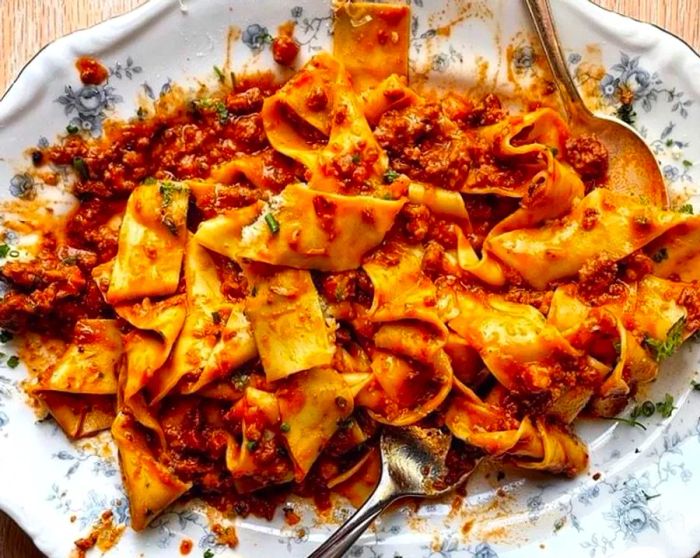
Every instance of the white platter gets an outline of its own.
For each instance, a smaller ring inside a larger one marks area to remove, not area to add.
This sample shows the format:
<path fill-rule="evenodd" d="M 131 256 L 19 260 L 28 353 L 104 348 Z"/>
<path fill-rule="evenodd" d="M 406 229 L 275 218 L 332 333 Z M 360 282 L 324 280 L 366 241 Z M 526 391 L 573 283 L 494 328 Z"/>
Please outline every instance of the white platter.
<path fill-rule="evenodd" d="M 461 513 L 450 513 L 450 502 L 422 506 L 415 515 L 405 507 L 385 517 L 352 550 L 349 556 L 383 558 L 497 558 L 578 557 L 691 558 L 700 548 L 700 412 L 700 393 L 690 390 L 690 381 L 698 375 L 700 348 L 696 343 L 664 363 L 660 377 L 647 394 L 653 400 L 671 392 L 678 408 L 668 420 L 648 421 L 646 432 L 608 421 L 579 423 L 578 430 L 591 446 L 591 472 L 571 481 L 507 470 L 505 476 L 483 472 L 471 482 Z M 189 83 L 193 77 L 212 76 L 212 65 L 225 61 L 229 26 L 240 28 L 242 37 L 230 47 L 233 70 L 273 67 L 265 35 L 286 20 L 294 19 L 304 59 L 330 44 L 328 2 L 309 0 L 152 0 L 136 11 L 51 43 L 32 60 L 0 102 L 0 198 L 30 195 L 37 186 L 22 170 L 24 149 L 51 140 L 71 123 L 98 136 L 105 116 L 133 116 L 138 98 L 155 98 L 173 83 Z M 583 0 L 558 0 L 553 7 L 570 65 L 582 81 L 593 79 L 582 65 L 592 61 L 605 70 L 592 87 L 599 90 L 599 107 L 612 113 L 619 107 L 615 94 L 622 85 L 633 91 L 636 125 L 656 151 L 671 189 L 678 194 L 697 194 L 700 175 L 700 57 L 685 44 L 660 29 L 605 11 Z M 128 521 L 128 508 L 115 461 L 71 444 L 50 420 L 38 424 L 18 385 L 26 374 L 22 366 L 11 369 L 2 358 L 0 372 L 0 507 L 15 518 L 50 558 L 64 558 L 104 510 L 112 508 L 118 521 Z M 513 0 L 450 2 L 443 0 L 412 0 L 414 21 L 411 55 L 417 68 L 430 68 L 430 77 L 466 88 L 475 82 L 476 68 L 488 62 L 487 81 L 508 92 L 506 46 L 512 45 L 511 69 L 526 81 L 533 70 L 532 35 L 520 2 Z M 278 518 L 270 523 L 252 518 L 235 521 L 241 542 L 235 551 L 217 545 L 203 513 L 192 507 L 175 509 L 158 518 L 143 534 L 128 531 L 108 556 L 159 558 L 176 556 L 183 537 L 194 541 L 193 557 L 210 548 L 217 556 L 306 556 L 333 527 L 316 525 L 309 508 L 302 515 L 302 523 L 291 529 Z M 82 53 L 99 57 L 111 70 L 107 85 L 81 86 L 72 63 Z M 466 13 L 446 37 L 433 30 Z M 467 534 L 461 528 L 469 518 L 476 520 Z M 10 341 L 2 351 L 9 354 L 15 351 Z"/>

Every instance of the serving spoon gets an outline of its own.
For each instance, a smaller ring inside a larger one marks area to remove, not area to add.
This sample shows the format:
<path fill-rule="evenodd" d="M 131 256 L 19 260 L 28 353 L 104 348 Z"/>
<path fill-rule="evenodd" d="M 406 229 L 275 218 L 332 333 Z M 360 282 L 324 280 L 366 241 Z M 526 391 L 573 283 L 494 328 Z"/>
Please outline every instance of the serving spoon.
<path fill-rule="evenodd" d="M 524 0 L 538 35 L 563 103 L 573 134 L 594 133 L 609 150 L 608 187 L 612 190 L 635 196 L 644 196 L 650 203 L 667 209 L 669 201 L 664 179 L 655 156 L 643 138 L 630 126 L 610 116 L 593 114 L 584 103 L 568 70 L 555 28 L 549 0 Z"/>
<path fill-rule="evenodd" d="M 398 499 L 409 497 L 437 497 L 447 493 L 466 481 L 481 460 L 480 456 L 474 456 L 472 460 L 461 466 L 459 472 L 450 471 L 445 461 L 452 441 L 452 435 L 438 429 L 409 426 L 403 428 L 385 427 L 381 436 L 380 445 L 382 466 L 379 482 L 369 499 L 332 535 L 315 551 L 308 558 L 341 558 L 381 512 Z"/>

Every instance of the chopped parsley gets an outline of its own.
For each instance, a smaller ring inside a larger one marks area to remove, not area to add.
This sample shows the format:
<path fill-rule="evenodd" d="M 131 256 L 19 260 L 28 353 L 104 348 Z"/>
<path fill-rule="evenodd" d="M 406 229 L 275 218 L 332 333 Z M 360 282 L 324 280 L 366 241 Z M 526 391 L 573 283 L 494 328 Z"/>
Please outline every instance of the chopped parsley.
<path fill-rule="evenodd" d="M 205 550 L 205 551 L 203 555 L 203 558 L 214 558 L 214 552 L 210 549 Z"/>
<path fill-rule="evenodd" d="M 229 116 L 229 112 L 225 104 L 221 101 L 217 101 L 214 106 L 216 112 L 220 123 L 224 125 Z"/>
<path fill-rule="evenodd" d="M 76 126 L 72 124 L 70 124 L 66 126 L 66 130 L 68 134 L 73 135 L 79 133 L 80 129 Z"/>
<path fill-rule="evenodd" d="M 232 379 L 233 384 L 236 390 L 242 391 L 248 385 L 249 381 L 249 375 L 243 374 L 236 374 Z"/>
<path fill-rule="evenodd" d="M 7 256 L 10 251 L 10 246 L 6 244 L 2 244 L 1 246 L 0 244 L 0 258 L 4 258 L 7 257 Z"/>
<path fill-rule="evenodd" d="M 221 69 L 218 66 L 214 65 L 213 68 L 214 72 L 219 80 L 222 84 L 225 80 L 225 76 Z"/>
<path fill-rule="evenodd" d="M 663 418 L 669 418 L 675 408 L 673 395 L 666 393 L 664 400 L 656 403 L 650 400 L 647 400 L 642 403 L 635 406 L 630 413 L 631 420 L 634 420 L 640 417 L 650 418 L 657 413 Z"/>
<path fill-rule="evenodd" d="M 165 207 L 169 206 L 172 203 L 174 195 L 185 191 L 184 187 L 180 185 L 169 182 L 163 182 L 160 186 L 159 191 L 161 195 L 162 199 L 162 205 Z"/>
<path fill-rule="evenodd" d="M 90 173 L 87 165 L 85 161 L 80 157 L 75 157 L 72 162 L 73 169 L 77 172 L 81 179 L 86 180 L 90 179 Z"/>
<path fill-rule="evenodd" d="M 695 380 L 691 380 L 691 386 L 694 391 L 700 391 L 700 382 L 699 382 Z"/>
<path fill-rule="evenodd" d="M 14 355 L 9 357 L 7 361 L 7 365 L 8 367 L 13 369 L 17 367 L 19 365 L 20 361 L 18 357 Z"/>
<path fill-rule="evenodd" d="M 646 426 L 640 422 L 634 419 L 621 417 L 600 417 L 606 420 L 608 420 L 623 423 L 634 427 L 638 427 L 646 431 Z"/>
<path fill-rule="evenodd" d="M 279 232 L 280 228 L 279 222 L 277 220 L 271 213 L 267 213 L 264 217 L 266 223 L 272 234 L 276 234 Z"/>
<path fill-rule="evenodd" d="M 257 441 L 253 440 L 248 440 L 246 443 L 246 447 L 250 452 L 255 451 L 255 450 L 257 447 Z"/>
<path fill-rule="evenodd" d="M 384 181 L 389 184 L 393 183 L 399 176 L 399 173 L 392 169 L 388 169 L 384 174 Z"/>
<path fill-rule="evenodd" d="M 689 168 L 693 166 L 693 164 L 691 161 L 687 160 L 683 160 L 682 163 L 682 164 L 685 168 Z"/>
<path fill-rule="evenodd" d="M 5 343 L 13 339 L 13 335 L 12 333 L 5 330 L 0 330 L 0 342 Z"/>
<path fill-rule="evenodd" d="M 651 417 L 656 411 L 656 405 L 652 401 L 648 400 L 641 404 L 634 407 L 631 412 L 631 418 L 635 419 L 641 416 L 644 417 Z"/>
<path fill-rule="evenodd" d="M 683 330 L 685 326 L 685 317 L 681 317 L 669 330 L 665 340 L 662 341 L 649 337 L 644 338 L 644 343 L 652 352 L 656 361 L 659 362 L 673 355 L 683 342 Z"/>
<path fill-rule="evenodd" d="M 677 211 L 681 213 L 689 214 L 690 215 L 694 215 L 694 209 L 691 203 L 686 203 L 679 207 Z"/>
<path fill-rule="evenodd" d="M 675 409 L 673 396 L 667 393 L 663 401 L 656 403 L 656 409 L 659 414 L 664 418 L 669 418 L 672 414 Z"/>
<path fill-rule="evenodd" d="M 619 119 L 631 126 L 634 126 L 637 115 L 634 109 L 632 104 L 621 104 L 619 108 L 617 109 L 616 114 Z"/>
<path fill-rule="evenodd" d="M 668 259 L 668 253 L 667 248 L 663 247 L 656 252 L 651 256 L 651 258 L 654 262 L 659 263 L 667 259 Z"/>
<path fill-rule="evenodd" d="M 664 144 L 668 147 L 670 147 L 674 145 L 674 140 L 669 138 L 669 139 L 666 140 L 666 144 Z"/>
<path fill-rule="evenodd" d="M 281 432 L 286 433 L 290 431 L 291 429 L 291 427 L 289 423 L 287 422 L 282 422 L 280 426 L 280 428 Z"/>

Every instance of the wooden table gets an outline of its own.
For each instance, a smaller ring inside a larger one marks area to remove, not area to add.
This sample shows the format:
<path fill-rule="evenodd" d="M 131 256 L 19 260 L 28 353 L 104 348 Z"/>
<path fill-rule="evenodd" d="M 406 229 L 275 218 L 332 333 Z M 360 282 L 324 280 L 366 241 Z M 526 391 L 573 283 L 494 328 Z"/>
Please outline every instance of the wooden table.
<path fill-rule="evenodd" d="M 30 57 L 44 45 L 55 38 L 124 12 L 144 2 L 144 0 L 49 0 L 0 0 L 0 91 L 4 91 Z M 641 20 L 652 22 L 677 34 L 700 52 L 700 0 L 595 0 L 598 4 Z M 0 511 L 0 558 L 43 558 L 41 554 L 19 528 Z"/>

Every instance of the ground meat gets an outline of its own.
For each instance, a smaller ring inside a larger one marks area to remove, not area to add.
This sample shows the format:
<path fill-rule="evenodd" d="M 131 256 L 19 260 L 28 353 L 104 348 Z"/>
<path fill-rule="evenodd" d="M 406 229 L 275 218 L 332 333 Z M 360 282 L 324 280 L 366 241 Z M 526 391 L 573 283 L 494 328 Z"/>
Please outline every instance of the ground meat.
<path fill-rule="evenodd" d="M 500 100 L 496 95 L 489 93 L 475 106 L 469 111 L 465 112 L 461 120 L 470 127 L 478 127 L 490 125 L 502 120 L 507 116 L 507 111 L 503 109 Z"/>
<path fill-rule="evenodd" d="M 593 208 L 586 208 L 584 212 L 582 223 L 582 230 L 589 231 L 593 229 L 597 223 L 599 214 L 598 211 Z"/>
<path fill-rule="evenodd" d="M 405 239 L 412 243 L 419 243 L 423 241 L 431 228 L 432 216 L 430 211 L 426 206 L 418 204 L 408 203 L 403 206 L 397 218 L 397 224 L 400 231 Z"/>
<path fill-rule="evenodd" d="M 610 257 L 607 253 L 603 252 L 598 256 L 586 262 L 579 271 L 579 292 L 586 297 L 594 297 L 602 294 L 608 291 L 611 285 L 616 281 L 618 272 L 618 266 L 616 260 Z"/>
<path fill-rule="evenodd" d="M 682 290 L 678 299 L 678 304 L 686 308 L 687 314 L 685 327 L 688 331 L 693 332 L 700 330 L 700 285 L 695 284 L 692 286 L 687 287 Z"/>
<path fill-rule="evenodd" d="M 328 98 L 326 93 L 322 87 L 316 87 L 311 90 L 307 96 L 306 101 L 306 106 L 312 111 L 316 112 L 325 109 L 328 103 Z"/>
<path fill-rule="evenodd" d="M 236 115 L 248 114 L 261 111 L 264 99 L 261 89 L 257 87 L 252 87 L 242 92 L 232 92 L 226 97 L 225 104 L 229 113 Z"/>
<path fill-rule="evenodd" d="M 565 158 L 578 174 L 585 180 L 592 180 L 601 181 L 605 178 L 608 168 L 608 150 L 595 135 L 582 135 L 567 139 L 565 146 Z"/>
<path fill-rule="evenodd" d="M 272 49 L 273 59 L 279 64 L 285 66 L 291 66 L 298 55 L 299 49 L 299 45 L 294 38 L 285 34 L 283 34 L 273 39 L 272 44 Z"/>
<path fill-rule="evenodd" d="M 405 174 L 414 179 L 429 182 L 450 189 L 455 189 L 464 185 L 469 171 L 470 159 L 466 137 L 460 134 L 454 123 L 443 114 L 438 103 L 426 103 L 428 104 L 387 111 L 383 114 L 375 130 L 375 135 L 382 148 L 386 150 L 392 160 L 392 167 L 397 171 Z"/>
<path fill-rule="evenodd" d="M 267 141 L 262 118 L 259 113 L 255 113 L 235 118 L 232 123 L 227 132 L 228 135 L 233 138 L 249 152 L 253 152 L 258 151 L 266 145 Z"/>
<path fill-rule="evenodd" d="M 652 272 L 654 263 L 651 258 L 641 252 L 635 252 L 620 262 L 620 267 L 624 280 L 630 282 L 635 282 L 640 280 L 646 275 Z"/>
<path fill-rule="evenodd" d="M 79 205 L 67 223 L 66 230 L 68 240 L 73 247 L 91 251 L 97 255 L 97 262 L 104 262 L 111 259 L 116 255 L 119 229 L 116 223 L 110 223 L 114 216 L 122 213 L 125 208 L 125 200 L 118 200 L 95 198 L 85 200 Z"/>
<path fill-rule="evenodd" d="M 505 299 L 511 302 L 522 304 L 527 304 L 532 306 L 539 310 L 542 314 L 546 315 L 549 311 L 554 291 L 550 290 L 542 291 L 536 291 L 518 286 L 511 285 L 504 294 Z"/>
<path fill-rule="evenodd" d="M 322 295 L 331 302 L 354 302 L 366 307 L 371 306 L 374 294 L 373 285 L 368 275 L 362 269 L 339 272 L 329 273 L 321 277 L 320 282 L 320 290 Z"/>
<path fill-rule="evenodd" d="M 78 69 L 81 81 L 87 85 L 98 85 L 104 82 L 108 78 L 109 74 L 106 68 L 95 59 L 90 57 L 79 57 L 76 62 L 76 68 Z"/>
<path fill-rule="evenodd" d="M 88 142 L 83 136 L 71 135 L 61 144 L 44 150 L 44 158 L 51 163 L 70 167 L 77 158 L 83 159 L 81 166 L 87 172 L 76 173 L 75 193 L 82 197 L 86 195 L 107 198 L 124 198 L 147 177 L 176 179 L 207 178 L 214 166 L 231 160 L 243 153 L 256 153 L 268 146 L 259 113 L 263 98 L 263 88 L 252 84 L 250 88 L 230 94 L 224 99 L 208 99 L 192 102 L 168 113 L 160 113 L 148 120 L 137 119 L 117 125 L 106 125 L 106 141 L 98 143 Z M 262 84 L 268 92 L 269 84 Z"/>

